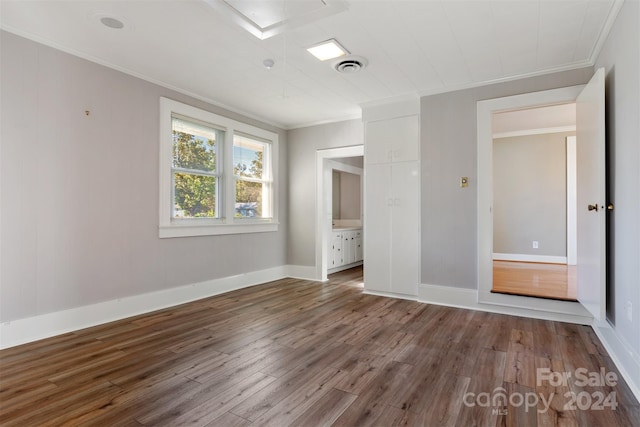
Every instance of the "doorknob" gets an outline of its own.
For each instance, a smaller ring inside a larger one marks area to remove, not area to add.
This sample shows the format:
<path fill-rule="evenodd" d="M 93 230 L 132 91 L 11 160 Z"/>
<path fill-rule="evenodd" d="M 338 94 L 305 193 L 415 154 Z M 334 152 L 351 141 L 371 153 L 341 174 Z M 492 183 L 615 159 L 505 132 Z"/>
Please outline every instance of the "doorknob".
<path fill-rule="evenodd" d="M 598 209 L 598 205 L 597 203 L 595 204 L 589 204 L 588 207 L 588 211 L 596 211 L 597 213 Z"/>

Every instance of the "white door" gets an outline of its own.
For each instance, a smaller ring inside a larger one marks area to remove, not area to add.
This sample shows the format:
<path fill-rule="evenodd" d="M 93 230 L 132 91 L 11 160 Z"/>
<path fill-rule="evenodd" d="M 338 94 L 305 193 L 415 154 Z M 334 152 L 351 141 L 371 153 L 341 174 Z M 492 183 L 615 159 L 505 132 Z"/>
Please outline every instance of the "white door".
<path fill-rule="evenodd" d="M 415 226 L 420 223 L 420 196 L 419 192 L 420 166 L 419 161 L 394 163 L 392 167 L 392 198 L 389 203 L 392 205 L 391 224 L 391 292 L 417 297 L 418 289 L 420 263 L 420 235 L 419 228 Z"/>
<path fill-rule="evenodd" d="M 383 292 L 391 292 L 391 275 L 389 266 L 390 252 L 390 227 L 392 198 L 390 200 L 391 166 L 386 164 L 369 164 L 365 170 L 365 227 L 364 232 L 366 236 L 364 256 L 365 256 L 364 283 L 367 290 Z"/>
<path fill-rule="evenodd" d="M 576 100 L 576 124 L 577 142 L 576 146 L 577 162 L 577 281 L 578 299 L 591 313 L 597 320 L 604 320 L 606 313 L 606 216 L 607 204 L 605 198 L 605 76 L 604 68 L 599 68 Z"/>

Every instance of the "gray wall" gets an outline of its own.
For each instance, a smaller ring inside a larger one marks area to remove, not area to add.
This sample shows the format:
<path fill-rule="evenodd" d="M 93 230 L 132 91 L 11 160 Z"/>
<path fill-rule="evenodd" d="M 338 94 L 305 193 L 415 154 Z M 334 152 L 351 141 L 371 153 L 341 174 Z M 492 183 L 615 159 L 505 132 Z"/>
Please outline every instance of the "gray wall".
<path fill-rule="evenodd" d="M 498 253 L 566 257 L 567 214 L 566 157 L 566 137 L 576 133 L 554 133 L 493 139 L 493 203 L 494 227 L 493 252 Z M 531 245 L 534 240 L 539 242 L 539 249 L 533 249 Z"/>
<path fill-rule="evenodd" d="M 332 174 L 332 219 L 340 219 L 341 203 L 341 175 L 339 171 L 333 169 Z"/>
<path fill-rule="evenodd" d="M 0 34 L 1 50 L 2 155 L 1 162 L 1 258 L 0 321 L 8 321 L 134 295 L 286 264 L 287 207 L 287 145 L 285 132 L 141 80 L 7 33 Z M 279 232 L 271 233 L 168 239 L 158 239 L 159 123 L 159 96 L 164 96 L 277 132 L 280 136 L 279 201 L 280 223 Z"/>
<path fill-rule="evenodd" d="M 315 196 L 316 190 L 316 151 L 320 149 L 336 148 L 363 144 L 363 125 L 360 119 L 290 130 L 287 135 L 288 145 L 289 193 L 289 213 L 288 258 L 289 264 L 304 266 L 315 266 L 315 226 L 316 204 Z"/>
<path fill-rule="evenodd" d="M 609 216 L 608 275 L 607 316 L 614 325 L 617 333 L 635 350 L 636 358 L 640 351 L 640 227 L 640 33 L 640 3 L 626 1 L 623 6 L 596 63 L 596 67 L 606 67 L 607 107 L 606 117 L 608 154 L 608 190 L 610 201 L 615 204 L 615 209 Z M 626 317 L 625 308 L 626 302 L 631 302 L 633 309 L 633 322 Z"/>
<path fill-rule="evenodd" d="M 422 282 L 426 284 L 468 288 L 476 288 L 477 284 L 477 123 L 476 107 L 477 101 L 587 83 L 594 69 L 588 68 L 564 72 L 425 97 L 421 98 L 421 200 Z M 469 188 L 459 188 L 459 180 L 462 175 L 470 178 Z"/>
<path fill-rule="evenodd" d="M 360 175 L 353 174 L 345 172 L 340 172 L 340 219 L 354 219 L 359 220 L 361 217 L 361 179 Z"/>

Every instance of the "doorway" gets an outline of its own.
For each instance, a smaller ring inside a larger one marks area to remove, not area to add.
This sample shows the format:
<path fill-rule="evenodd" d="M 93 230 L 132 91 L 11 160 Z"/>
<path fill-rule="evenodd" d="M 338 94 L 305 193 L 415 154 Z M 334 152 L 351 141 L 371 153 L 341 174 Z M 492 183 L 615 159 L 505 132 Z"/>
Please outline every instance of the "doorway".
<path fill-rule="evenodd" d="M 321 150 L 316 151 L 316 216 L 315 220 L 316 224 L 316 280 L 324 281 L 328 281 L 329 259 L 329 246 L 333 225 L 332 178 L 334 166 L 338 163 L 336 160 L 348 158 L 363 158 L 364 154 L 364 146 L 362 145 L 344 147 Z M 361 204 L 362 208 L 361 213 L 362 218 L 365 214 L 364 209 L 364 204 Z M 344 165 L 346 169 L 349 169 L 348 165 Z M 344 161 L 348 163 L 351 161 Z"/>
<path fill-rule="evenodd" d="M 478 232 L 477 262 L 478 274 L 478 303 L 523 308 L 541 312 L 547 312 L 546 316 L 570 321 L 587 322 L 604 319 L 606 297 L 606 274 L 605 217 L 607 207 L 604 189 L 604 69 L 598 69 L 588 84 L 482 101 L 477 103 L 478 161 L 478 187 L 477 210 Z M 576 132 L 578 141 L 576 158 L 577 172 L 577 298 L 579 302 L 534 298 L 524 296 L 492 293 L 493 281 L 493 140 L 492 117 L 493 113 L 564 104 L 576 102 Z"/>
<path fill-rule="evenodd" d="M 490 292 L 574 301 L 577 296 L 575 265 L 576 230 L 575 199 L 576 187 L 575 168 L 576 103 L 554 105 L 496 112 L 492 113 L 493 189 L 493 285 Z"/>

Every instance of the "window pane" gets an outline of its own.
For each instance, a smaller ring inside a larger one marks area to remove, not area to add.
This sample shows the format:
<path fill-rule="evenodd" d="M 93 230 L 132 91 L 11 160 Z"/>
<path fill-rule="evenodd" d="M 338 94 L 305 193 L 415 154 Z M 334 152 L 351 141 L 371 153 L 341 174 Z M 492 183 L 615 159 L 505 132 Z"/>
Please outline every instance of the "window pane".
<path fill-rule="evenodd" d="M 175 168 L 183 168 L 211 172 L 215 172 L 216 168 L 217 139 L 223 140 L 222 131 L 194 122 L 193 123 L 180 118 L 172 117 L 173 143 L 173 157 L 172 166 Z"/>
<path fill-rule="evenodd" d="M 254 218 L 263 218 L 263 196 L 264 192 L 267 188 L 268 184 L 254 182 L 250 182 L 242 180 L 236 180 L 236 192 L 235 215 L 237 217 Z"/>
<path fill-rule="evenodd" d="M 234 174 L 237 176 L 254 178 L 259 179 L 263 179 L 263 166 L 264 154 L 266 143 L 259 141 L 240 135 L 234 135 L 233 163 L 234 167 Z"/>
<path fill-rule="evenodd" d="M 213 218 L 217 217 L 216 206 L 216 178 L 214 177 L 180 173 L 174 173 L 174 203 L 173 218 Z"/>

